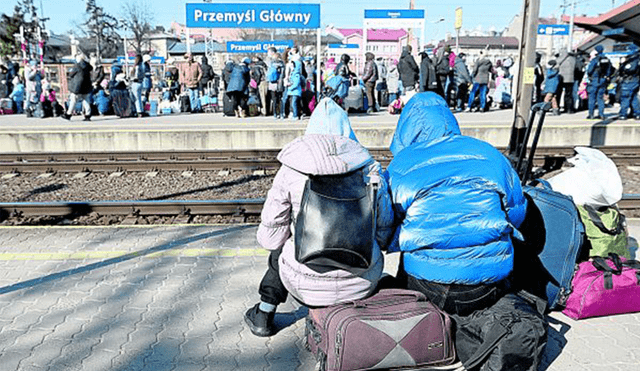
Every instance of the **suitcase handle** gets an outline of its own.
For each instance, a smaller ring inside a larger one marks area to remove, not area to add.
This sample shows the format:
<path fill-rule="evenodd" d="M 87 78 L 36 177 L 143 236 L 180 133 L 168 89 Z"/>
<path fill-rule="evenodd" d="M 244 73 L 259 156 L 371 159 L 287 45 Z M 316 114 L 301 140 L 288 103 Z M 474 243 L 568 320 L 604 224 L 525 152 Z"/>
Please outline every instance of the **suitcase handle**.
<path fill-rule="evenodd" d="M 375 296 L 367 299 L 357 300 L 350 302 L 355 307 L 366 307 L 369 305 L 377 303 L 382 302 L 391 298 L 396 298 L 401 297 L 412 298 L 418 301 L 426 301 L 426 296 L 420 292 L 411 290 L 399 289 L 382 289 Z"/>

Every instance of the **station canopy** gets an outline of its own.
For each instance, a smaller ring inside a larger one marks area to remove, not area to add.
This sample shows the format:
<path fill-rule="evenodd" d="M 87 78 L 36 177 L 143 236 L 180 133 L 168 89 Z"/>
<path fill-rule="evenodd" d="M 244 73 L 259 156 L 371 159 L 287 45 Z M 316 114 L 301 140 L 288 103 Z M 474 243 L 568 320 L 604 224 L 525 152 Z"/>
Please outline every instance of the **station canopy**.
<path fill-rule="evenodd" d="M 574 19 L 574 24 L 579 27 L 598 34 L 603 37 L 610 38 L 619 42 L 632 42 L 640 46 L 640 0 L 633 0 L 596 17 L 582 17 L 576 16 Z M 570 16 L 565 15 L 561 18 L 565 22 L 570 22 Z"/>

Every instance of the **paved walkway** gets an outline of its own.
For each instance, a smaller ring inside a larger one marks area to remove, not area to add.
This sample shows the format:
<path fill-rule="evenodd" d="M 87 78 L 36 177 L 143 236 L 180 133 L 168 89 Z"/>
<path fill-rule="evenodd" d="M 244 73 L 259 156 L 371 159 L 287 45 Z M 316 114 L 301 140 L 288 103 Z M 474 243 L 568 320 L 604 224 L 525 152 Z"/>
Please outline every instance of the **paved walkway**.
<path fill-rule="evenodd" d="M 258 300 L 257 286 L 266 266 L 266 252 L 258 248 L 255 239 L 256 227 L 251 225 L 221 226 L 92 227 L 0 228 L 0 335 L 0 370 L 155 370 L 314 370 L 315 362 L 303 346 L 305 309 L 288 302 L 280 308 L 276 321 L 282 331 L 268 339 L 254 337 L 242 320 L 245 310 Z M 557 312 L 551 315 L 550 339 L 541 370 L 640 370 L 640 313 L 575 322 Z M 640 236 L 640 220 L 630 220 L 631 235 Z M 387 257 L 387 271 L 395 271 L 397 255 Z"/>

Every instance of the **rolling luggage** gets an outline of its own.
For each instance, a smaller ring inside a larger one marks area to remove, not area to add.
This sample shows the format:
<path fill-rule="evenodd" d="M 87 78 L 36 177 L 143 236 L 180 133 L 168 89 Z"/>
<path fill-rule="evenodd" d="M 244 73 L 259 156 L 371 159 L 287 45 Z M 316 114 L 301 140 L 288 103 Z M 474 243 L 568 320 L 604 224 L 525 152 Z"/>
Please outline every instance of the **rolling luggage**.
<path fill-rule="evenodd" d="M 525 240 L 513 239 L 514 247 L 514 283 L 517 288 L 524 290 L 546 300 L 549 310 L 561 309 L 565 304 L 571 289 L 571 283 L 577 262 L 585 259 L 583 246 L 585 229 L 573 200 L 569 196 L 553 191 L 546 181 L 536 180 L 541 183 L 542 187 L 527 185 L 528 179 L 537 177 L 532 172 L 533 160 L 546 112 L 551 108 L 549 102 L 533 105 L 524 137 L 516 146 L 511 158 L 514 167 L 521 179 L 528 202 L 526 217 L 519 229 Z M 525 153 L 536 115 L 540 111 L 539 120 L 529 154 L 525 160 Z"/>
<path fill-rule="evenodd" d="M 188 95 L 181 95 L 179 100 L 180 104 L 180 111 L 184 113 L 185 112 L 191 112 L 192 108 L 191 109 L 190 98 Z"/>
<path fill-rule="evenodd" d="M 633 260 L 628 260 L 615 254 L 611 253 L 608 258 L 596 257 L 592 260 L 580 263 L 572 283 L 572 291 L 568 298 L 566 306 L 563 313 L 573 319 L 577 319 L 618 314 L 640 312 L 640 262 Z"/>
<path fill-rule="evenodd" d="M 0 99 L 0 114 L 12 114 L 14 113 L 13 106 L 13 101 L 9 98 L 4 98 Z"/>
<path fill-rule="evenodd" d="M 514 240 L 514 277 L 517 286 L 537 296 L 547 300 L 549 310 L 561 309 L 565 304 L 571 289 L 571 283 L 577 262 L 585 259 L 583 253 L 584 228 L 576 207 L 571 198 L 547 188 L 526 186 L 524 190 L 528 201 L 527 216 L 519 229 L 524 237 L 524 241 Z"/>
<path fill-rule="evenodd" d="M 316 357 L 322 371 L 338 371 L 401 368 L 405 369 L 422 368 L 426 366 L 440 366 L 452 364 L 456 359 L 451 333 L 451 321 L 449 316 L 427 301 L 423 294 L 415 291 L 396 289 L 383 289 L 370 298 L 323 308 L 310 309 L 306 322 L 306 346 Z"/>
<path fill-rule="evenodd" d="M 234 117 L 236 114 L 232 105 L 232 103 L 230 98 L 226 93 L 224 94 L 223 95 L 223 112 L 224 116 L 227 116 Z"/>

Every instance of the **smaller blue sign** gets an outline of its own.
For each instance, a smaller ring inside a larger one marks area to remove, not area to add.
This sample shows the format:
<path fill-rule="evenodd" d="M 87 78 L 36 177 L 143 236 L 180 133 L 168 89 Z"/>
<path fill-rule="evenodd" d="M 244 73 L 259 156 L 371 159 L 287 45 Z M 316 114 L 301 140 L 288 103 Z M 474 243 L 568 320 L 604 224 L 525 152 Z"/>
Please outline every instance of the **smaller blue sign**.
<path fill-rule="evenodd" d="M 288 48 L 292 48 L 294 44 L 293 40 L 279 40 L 277 41 L 231 41 L 226 43 L 228 53 L 266 53 L 270 47 L 275 47 L 278 52 L 282 53 Z"/>
<path fill-rule="evenodd" d="M 345 44 L 338 43 L 334 44 L 330 44 L 328 45 L 329 49 L 358 49 L 361 47 L 357 44 Z"/>
<path fill-rule="evenodd" d="M 616 35 L 620 35 L 624 34 L 625 30 L 624 28 L 614 28 L 616 29 L 612 29 L 606 30 L 602 32 L 602 36 L 609 36 Z"/>
<path fill-rule="evenodd" d="M 538 35 L 569 35 L 569 25 L 539 25 L 537 30 Z"/>
<path fill-rule="evenodd" d="M 165 63 L 165 59 L 164 57 L 156 56 L 152 56 L 150 62 L 152 64 L 163 64 Z M 124 64 L 125 60 L 125 56 L 118 56 L 117 58 L 117 62 L 121 64 Z M 128 57 L 127 59 L 127 63 L 132 64 L 134 63 L 135 59 L 135 57 Z"/>
<path fill-rule="evenodd" d="M 425 15 L 424 10 L 412 9 L 402 9 L 398 10 L 365 10 L 364 18 L 381 19 L 424 19 Z"/>

